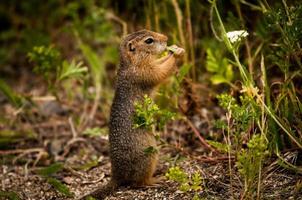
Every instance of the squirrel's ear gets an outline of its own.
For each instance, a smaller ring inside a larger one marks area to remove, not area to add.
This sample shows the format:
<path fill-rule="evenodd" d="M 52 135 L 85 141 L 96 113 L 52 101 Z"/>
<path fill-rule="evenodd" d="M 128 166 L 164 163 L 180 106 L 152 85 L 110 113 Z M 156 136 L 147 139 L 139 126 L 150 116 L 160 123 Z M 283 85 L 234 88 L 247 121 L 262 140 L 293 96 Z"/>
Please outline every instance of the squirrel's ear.
<path fill-rule="evenodd" d="M 133 51 L 131 52 L 135 51 L 135 49 L 131 41 L 130 43 L 129 41 L 128 46 L 129 51 Z"/>

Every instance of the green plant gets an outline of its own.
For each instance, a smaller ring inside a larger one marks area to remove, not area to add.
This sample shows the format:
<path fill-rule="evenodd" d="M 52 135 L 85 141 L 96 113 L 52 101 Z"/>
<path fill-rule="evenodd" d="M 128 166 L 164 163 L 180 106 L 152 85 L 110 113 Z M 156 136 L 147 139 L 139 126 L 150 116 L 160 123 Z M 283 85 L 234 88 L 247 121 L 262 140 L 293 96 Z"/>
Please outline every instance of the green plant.
<path fill-rule="evenodd" d="M 240 96 L 240 102 L 238 103 L 235 98 L 228 94 L 222 94 L 217 96 L 219 103 L 222 108 L 226 109 L 229 116 L 229 120 L 227 126 L 220 126 L 225 130 L 229 130 L 231 137 L 235 137 L 231 146 L 232 150 L 236 151 L 241 148 L 241 145 L 248 132 L 249 129 L 254 129 L 256 120 L 260 119 L 260 114 L 261 114 L 259 105 L 256 104 L 253 99 L 248 96 L 244 95 Z M 225 145 L 221 144 L 222 149 L 225 149 L 227 147 Z M 214 146 L 216 143 L 211 144 Z M 216 145 L 217 147 L 217 142 Z"/>
<path fill-rule="evenodd" d="M 87 128 L 87 129 L 83 131 L 83 135 L 87 135 L 91 137 L 94 137 L 104 135 L 108 135 L 107 130 L 104 128 L 95 127 L 93 128 Z"/>
<path fill-rule="evenodd" d="M 55 78 L 55 74 L 59 71 L 59 67 L 61 63 L 61 57 L 60 52 L 51 45 L 49 46 L 34 46 L 31 52 L 30 51 L 27 55 L 30 61 L 35 63 L 35 65 L 33 69 L 34 72 L 43 76 L 46 81 L 50 84 L 51 83 L 53 78 Z"/>
<path fill-rule="evenodd" d="M 301 148 L 302 146 L 302 142 L 292 130 L 289 123 L 283 120 L 272 108 L 270 102 L 265 102 L 261 94 L 259 94 L 259 88 L 256 86 L 251 73 L 245 67 L 242 63 L 239 58 L 239 45 L 242 38 L 247 36 L 249 34 L 243 34 L 247 31 L 240 31 L 240 36 L 237 36 L 235 42 L 232 41 L 232 39 L 226 30 L 225 26 L 222 20 L 218 9 L 216 4 L 217 0 L 212 0 L 214 1 L 210 1 L 212 5 L 212 9 L 213 9 L 217 17 L 219 23 L 219 27 L 221 31 L 222 40 L 225 44 L 230 53 L 232 54 L 235 60 L 234 63 L 238 67 L 240 74 L 242 82 L 242 92 L 244 93 L 252 99 L 254 98 L 254 104 L 260 103 L 263 109 L 268 116 L 272 119 L 273 123 L 276 123 L 286 134 L 290 139 L 290 140 Z M 280 31 L 284 33 L 284 30 L 281 26 Z M 284 8 L 287 9 L 286 3 Z M 264 89 L 268 91 L 267 87 Z M 274 145 L 278 147 L 278 144 Z M 292 92 L 294 94 L 296 93 Z"/>
<path fill-rule="evenodd" d="M 269 155 L 268 147 L 268 143 L 264 137 L 259 134 L 254 134 L 247 144 L 247 149 L 242 149 L 238 152 L 237 157 L 236 165 L 241 176 L 243 177 L 244 181 L 244 192 L 243 196 L 250 197 L 254 196 L 253 195 L 253 191 L 256 191 L 256 185 L 258 176 L 261 171 L 264 159 Z"/>
<path fill-rule="evenodd" d="M 177 182 L 179 185 L 179 189 L 184 192 L 186 192 L 193 191 L 195 194 L 193 198 L 194 199 L 199 199 L 198 196 L 197 192 L 201 190 L 202 188 L 202 178 L 199 172 L 194 172 L 194 173 L 190 175 L 182 170 L 180 167 L 176 166 L 177 167 L 171 167 L 165 175 L 168 179 Z"/>
<path fill-rule="evenodd" d="M 0 197 L 2 197 L 9 200 L 19 200 L 21 199 L 17 193 L 12 191 L 1 191 L 0 189 Z"/>
<path fill-rule="evenodd" d="M 5 82 L 1 79 L 0 80 L 0 90 L 13 106 L 17 107 L 21 107 L 23 104 L 25 99 L 19 94 L 18 94 Z"/>
<path fill-rule="evenodd" d="M 146 95 L 144 95 L 142 102 L 138 102 L 138 101 L 134 103 L 135 111 L 134 120 L 133 118 L 134 128 L 143 128 L 151 130 L 157 125 L 161 128 L 170 120 L 173 120 L 176 114 L 167 110 L 163 110 L 158 107 L 159 106 L 155 104 L 151 98 Z"/>
<path fill-rule="evenodd" d="M 217 84 L 226 83 L 230 84 L 233 79 L 233 68 L 226 57 L 223 57 L 223 53 L 221 49 L 222 48 L 211 49 L 213 48 L 209 48 L 205 51 L 207 52 L 206 67 L 207 71 L 211 72 L 212 74 L 210 79 L 213 84 Z"/>
<path fill-rule="evenodd" d="M 135 113 L 133 118 L 133 122 L 134 128 L 137 128 L 146 129 L 153 132 L 154 136 L 157 140 L 161 140 L 160 139 L 159 135 L 155 134 L 155 128 L 157 127 L 161 130 L 169 120 L 173 120 L 176 115 L 176 114 L 165 109 L 160 109 L 158 105 L 154 103 L 154 102 L 148 95 L 144 95 L 142 102 L 138 101 L 134 102 Z M 158 151 L 157 147 L 150 146 L 143 150 L 145 154 L 150 154 L 157 153 Z"/>
<path fill-rule="evenodd" d="M 68 79 L 75 78 L 83 78 L 83 76 L 87 71 L 88 70 L 87 67 L 84 66 L 82 62 L 80 62 L 76 63 L 75 60 L 72 60 L 70 64 L 68 61 L 64 60 L 62 63 L 62 65 L 59 72 L 57 74 L 57 79 L 58 81 L 62 81 Z"/>
<path fill-rule="evenodd" d="M 40 175 L 51 185 L 60 193 L 68 197 L 72 197 L 73 195 L 69 188 L 59 180 L 53 177 L 53 175 L 63 170 L 64 168 L 64 164 L 60 163 L 54 163 L 49 166 L 38 170 L 38 174 Z"/>
<path fill-rule="evenodd" d="M 83 76 L 87 71 L 87 67 L 83 66 L 82 62 L 75 63 L 77 62 L 73 59 L 70 63 L 66 60 L 62 60 L 60 52 L 51 45 L 49 46 L 37 46 L 33 47 L 32 51 L 28 53 L 28 57 L 31 62 L 35 63 L 33 70 L 36 73 L 43 76 L 46 81 L 47 81 L 49 88 L 53 89 L 61 82 L 68 79 L 74 79 L 83 78 Z"/>
<path fill-rule="evenodd" d="M 290 63 L 295 63 L 297 67 L 302 65 L 293 55 L 294 62 L 290 61 L 289 57 L 285 56 L 297 51 L 297 47 L 301 45 L 297 42 L 297 38 L 302 37 L 300 33 L 294 32 L 299 30 L 298 26 L 295 30 L 291 29 L 298 24 L 294 22 L 301 11 L 293 9 L 291 14 L 285 0 L 282 1 L 284 9 L 283 15 L 275 11 L 266 3 L 259 6 L 250 5 L 268 14 L 273 20 L 271 26 L 276 27 L 279 33 L 283 37 L 278 37 L 276 47 L 280 49 L 274 51 L 273 55 L 278 55 L 281 60 L 275 59 L 278 63 L 273 64 L 279 66 L 284 76 L 284 82 L 280 84 L 280 93 L 274 102 L 271 98 L 271 93 L 266 74 L 268 69 L 266 68 L 263 54 L 261 54 L 260 64 L 262 76 L 261 78 L 262 88 L 256 85 L 253 75 L 253 61 L 260 50 L 261 46 L 256 50 L 254 58 L 250 55 L 248 61 L 249 69 L 246 69 L 244 61 L 240 61 L 240 43 L 248 34 L 246 30 L 228 32 L 225 25 L 222 20 L 221 15 L 217 6 L 217 0 L 211 1 L 212 6 L 212 10 L 216 15 L 221 33 L 220 38 L 224 43 L 234 59 L 231 63 L 238 68 L 241 79 L 241 90 L 240 105 L 237 104 L 235 98 L 224 96 L 220 96 L 220 105 L 227 110 L 227 125 L 226 129 L 227 133 L 227 142 L 229 146 L 228 152 L 230 157 L 233 148 L 240 151 L 237 157 L 237 165 L 242 176 L 245 181 L 244 195 L 253 194 L 255 187 L 255 179 L 258 175 L 257 196 L 258 200 L 260 197 L 262 161 L 266 154 L 267 147 L 271 145 L 278 156 L 280 145 L 280 135 L 285 133 L 289 140 L 300 148 L 302 147 L 302 142 L 298 135 L 292 128 L 289 121 L 295 121 L 293 116 L 299 117 L 299 107 L 300 101 L 297 101 L 297 94 L 294 85 L 294 77 L 301 72 L 295 72 L 293 76 L 289 76 Z M 253 134 L 252 138 L 248 143 L 248 150 L 241 150 L 239 145 L 243 142 L 241 134 L 237 133 Z M 239 3 L 233 2 L 242 21 L 242 18 Z M 247 49 L 247 53 L 252 54 L 247 40 L 244 42 Z M 231 172 L 232 164 L 229 160 L 230 177 L 232 186 L 232 176 Z M 262 136 L 255 136 L 259 129 Z M 266 136 L 274 139 L 266 141 Z M 280 134 L 280 130 L 284 131 Z M 293 14 L 296 17 L 292 18 Z"/>

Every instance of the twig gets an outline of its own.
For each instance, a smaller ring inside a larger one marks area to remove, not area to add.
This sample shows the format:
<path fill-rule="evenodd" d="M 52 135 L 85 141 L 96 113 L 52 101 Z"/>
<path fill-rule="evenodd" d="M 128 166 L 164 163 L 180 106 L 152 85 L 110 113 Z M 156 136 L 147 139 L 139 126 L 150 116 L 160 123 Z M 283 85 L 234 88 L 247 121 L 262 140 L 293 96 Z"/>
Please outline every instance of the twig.
<path fill-rule="evenodd" d="M 84 181 L 80 183 L 82 184 L 94 184 L 99 183 L 104 179 L 105 175 L 106 174 L 102 173 L 101 174 L 97 176 L 100 177 L 96 180 L 90 181 Z"/>
<path fill-rule="evenodd" d="M 114 13 L 110 11 L 106 13 L 106 16 L 107 18 L 117 22 L 117 23 L 121 24 L 123 32 L 123 35 L 126 35 L 127 33 L 127 23 L 119 17 L 114 14 Z"/>
<path fill-rule="evenodd" d="M 46 151 L 42 148 L 34 148 L 30 149 L 22 149 L 6 150 L 0 150 L 0 155 L 5 155 L 16 154 L 25 153 L 27 154 L 37 152 Z"/>
<path fill-rule="evenodd" d="M 91 110 L 88 118 L 88 122 L 91 122 L 93 119 L 95 115 L 98 108 L 101 97 L 101 85 L 99 84 L 97 84 L 95 89 L 96 91 L 95 97 L 92 109 Z"/>
<path fill-rule="evenodd" d="M 63 151 L 62 157 L 64 157 L 70 152 L 71 146 L 75 143 L 80 142 L 84 142 L 84 143 L 86 142 L 85 138 L 77 137 L 78 138 L 73 138 L 68 142 L 64 148 L 64 153 Z"/>
<path fill-rule="evenodd" d="M 72 134 L 72 139 L 68 141 L 68 142 L 64 148 L 64 151 L 62 156 L 65 157 L 69 152 L 71 148 L 71 145 L 75 144 L 73 143 L 82 142 L 86 142 L 85 138 L 80 137 L 79 138 L 78 133 L 75 128 L 71 117 L 68 120 L 71 130 Z"/>
<path fill-rule="evenodd" d="M 70 126 L 72 134 L 72 138 L 77 138 L 78 136 L 78 134 L 74 126 L 72 119 L 72 117 L 69 117 L 68 120 L 68 122 Z"/>
<path fill-rule="evenodd" d="M 34 101 L 55 101 L 56 99 L 56 97 L 54 96 L 33 96 L 31 99 Z"/>
<path fill-rule="evenodd" d="M 48 155 L 48 153 L 44 150 L 46 149 L 40 148 L 34 148 L 32 149 L 22 149 L 6 150 L 0 150 L 0 155 L 4 155 L 19 154 L 16 158 L 13 159 L 13 163 L 17 163 L 15 162 L 22 157 L 23 157 L 28 154 L 35 153 L 36 153 L 37 151 L 38 155 L 33 164 L 34 167 L 44 155 Z"/>
<path fill-rule="evenodd" d="M 211 163 L 215 162 L 224 161 L 229 161 L 229 159 L 234 160 L 235 158 L 235 156 L 230 156 L 232 157 L 227 156 L 215 157 L 202 156 L 198 157 L 200 156 L 195 156 L 186 151 L 182 148 L 177 146 L 171 145 L 167 145 L 170 146 L 172 148 L 174 148 L 178 150 L 182 153 L 194 160 L 198 160 L 199 161 Z M 174 162 L 176 162 L 176 161 L 178 157 L 177 156 Z"/>
<path fill-rule="evenodd" d="M 183 19 L 182 13 L 178 3 L 177 0 L 171 0 L 172 4 L 174 8 L 175 14 L 177 19 L 178 29 L 179 34 L 180 38 L 181 45 L 186 46 L 185 43 L 185 38 L 184 36 L 182 23 Z"/>
<path fill-rule="evenodd" d="M 214 152 L 217 152 L 216 149 L 215 149 L 208 144 L 205 139 L 204 139 L 196 128 L 190 120 L 186 117 L 185 116 L 185 120 L 190 127 L 194 133 L 198 138 L 199 140 L 205 147 Z"/>

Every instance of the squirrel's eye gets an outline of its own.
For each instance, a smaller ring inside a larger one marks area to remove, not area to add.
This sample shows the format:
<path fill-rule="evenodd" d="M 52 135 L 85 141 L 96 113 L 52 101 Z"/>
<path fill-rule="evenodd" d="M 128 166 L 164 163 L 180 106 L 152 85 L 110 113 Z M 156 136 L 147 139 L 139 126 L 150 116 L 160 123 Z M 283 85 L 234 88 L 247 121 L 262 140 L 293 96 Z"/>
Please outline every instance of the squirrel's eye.
<path fill-rule="evenodd" d="M 155 41 L 151 38 L 149 38 L 145 40 L 146 45 L 147 44 L 150 44 L 154 42 Z"/>

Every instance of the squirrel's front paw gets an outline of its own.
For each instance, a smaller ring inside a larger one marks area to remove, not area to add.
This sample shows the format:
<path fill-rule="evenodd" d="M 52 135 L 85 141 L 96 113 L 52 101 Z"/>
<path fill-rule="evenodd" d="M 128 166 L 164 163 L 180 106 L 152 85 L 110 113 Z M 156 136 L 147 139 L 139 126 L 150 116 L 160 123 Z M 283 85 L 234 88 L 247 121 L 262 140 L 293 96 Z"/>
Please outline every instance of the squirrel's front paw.
<path fill-rule="evenodd" d="M 185 51 L 183 48 L 177 46 L 177 45 L 174 45 L 167 47 L 167 51 L 168 50 L 174 54 L 176 56 L 180 56 L 184 55 Z"/>

